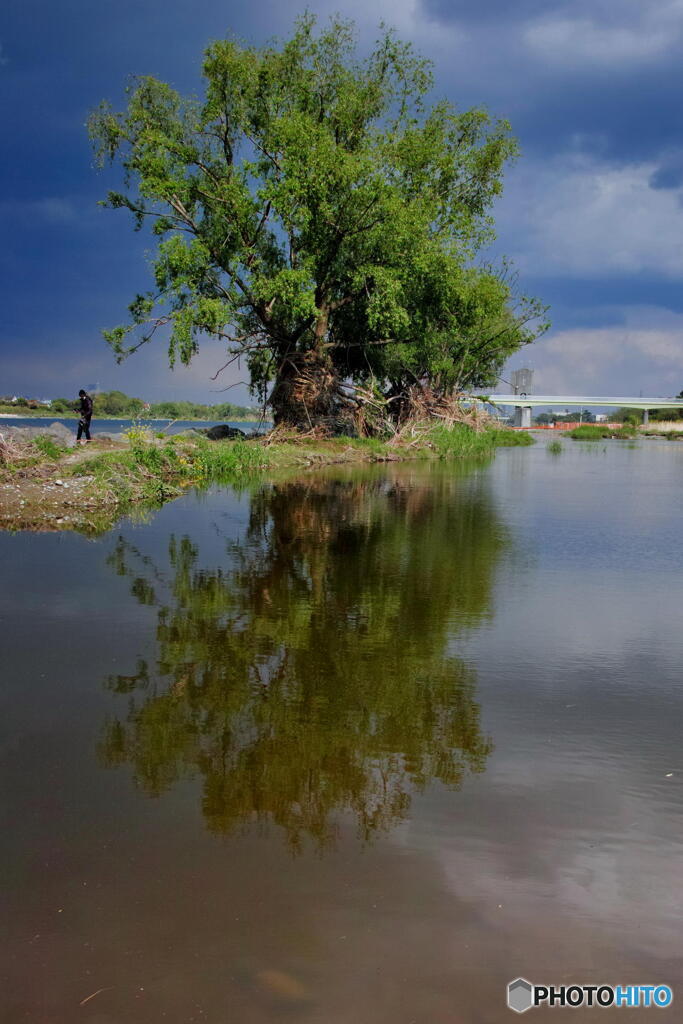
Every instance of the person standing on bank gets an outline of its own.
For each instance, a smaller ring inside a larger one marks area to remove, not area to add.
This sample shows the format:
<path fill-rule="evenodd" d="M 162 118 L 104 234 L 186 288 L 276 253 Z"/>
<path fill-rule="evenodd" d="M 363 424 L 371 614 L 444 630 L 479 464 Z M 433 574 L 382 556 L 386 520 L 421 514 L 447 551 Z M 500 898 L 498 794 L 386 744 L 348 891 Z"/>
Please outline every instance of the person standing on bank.
<path fill-rule="evenodd" d="M 82 388 L 79 392 L 79 406 L 78 411 L 80 415 L 77 436 L 77 443 L 84 443 L 91 440 L 90 429 L 90 425 L 93 409 L 93 400 Z M 85 433 L 85 440 L 82 440 L 82 433 Z"/>

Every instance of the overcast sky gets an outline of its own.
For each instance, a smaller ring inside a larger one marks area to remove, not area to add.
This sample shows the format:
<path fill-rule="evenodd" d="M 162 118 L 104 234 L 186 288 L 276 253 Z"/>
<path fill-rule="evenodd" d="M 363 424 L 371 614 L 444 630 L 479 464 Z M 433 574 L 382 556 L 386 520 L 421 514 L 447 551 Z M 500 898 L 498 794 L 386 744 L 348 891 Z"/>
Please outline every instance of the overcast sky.
<path fill-rule="evenodd" d="M 535 392 L 667 396 L 683 389 L 683 0 L 348 0 L 312 0 L 307 7 L 325 18 L 335 10 L 356 20 L 361 45 L 371 43 L 382 20 L 394 26 L 436 65 L 435 99 L 446 96 L 462 107 L 485 103 L 495 115 L 507 117 L 522 145 L 523 157 L 507 175 L 505 192 L 496 209 L 498 236 L 496 251 L 513 257 L 523 290 L 549 303 L 553 328 L 544 340 L 521 352 L 510 364 L 535 368 Z M 129 300 L 150 283 L 144 245 L 123 213 L 101 210 L 96 204 L 116 179 L 94 170 L 84 124 L 89 110 L 105 97 L 120 105 L 127 75 L 154 73 L 182 91 L 199 91 L 201 54 L 208 40 L 234 33 L 255 44 L 288 34 L 301 6 L 288 0 L 252 0 L 248 4 L 208 0 L 5 0 L 0 13 L 1 152 L 0 157 L 0 270 L 3 298 L 0 325 L 0 394 L 69 395 L 82 386 L 117 387 L 150 400 L 179 396 L 205 401 L 247 401 L 244 386 L 219 395 L 209 377 L 221 361 L 221 347 L 208 344 L 190 369 L 167 371 L 164 343 L 148 347 L 117 367 L 99 330 L 123 321 Z"/>

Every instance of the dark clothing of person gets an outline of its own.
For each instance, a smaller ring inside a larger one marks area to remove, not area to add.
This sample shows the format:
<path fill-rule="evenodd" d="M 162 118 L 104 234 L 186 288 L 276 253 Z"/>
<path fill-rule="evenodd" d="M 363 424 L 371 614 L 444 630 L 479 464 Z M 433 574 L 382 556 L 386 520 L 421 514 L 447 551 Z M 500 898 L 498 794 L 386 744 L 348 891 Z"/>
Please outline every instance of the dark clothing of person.
<path fill-rule="evenodd" d="M 81 439 L 83 433 L 85 433 L 86 440 L 91 440 L 90 429 L 90 425 L 93 409 L 93 402 L 91 397 L 87 394 L 80 397 L 80 406 L 79 410 L 80 414 L 77 436 L 77 441 Z"/>
<path fill-rule="evenodd" d="M 85 438 L 89 441 L 91 440 L 90 429 L 91 416 L 82 416 L 79 420 L 77 435 L 77 441 L 81 440 L 82 434 L 85 433 Z"/>
<path fill-rule="evenodd" d="M 90 419 L 92 417 L 93 409 L 93 400 L 89 395 L 85 394 L 79 397 L 80 411 L 82 417 Z"/>

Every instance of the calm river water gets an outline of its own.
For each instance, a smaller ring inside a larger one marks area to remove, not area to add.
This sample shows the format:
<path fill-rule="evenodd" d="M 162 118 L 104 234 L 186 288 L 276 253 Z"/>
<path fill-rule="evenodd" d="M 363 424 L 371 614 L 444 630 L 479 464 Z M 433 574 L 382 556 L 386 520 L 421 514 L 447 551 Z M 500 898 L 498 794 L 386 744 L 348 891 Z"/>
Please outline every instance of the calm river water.
<path fill-rule="evenodd" d="M 543 440 L 532 449 L 501 450 L 491 464 L 472 466 L 413 464 L 331 471 L 240 492 L 219 488 L 177 499 L 141 525 L 123 523 L 96 541 L 71 534 L 0 535 L 2 681 L 0 703 L 2 894 L 0 1017 L 3 1022 L 138 1024 L 169 1022 L 348 1024 L 488 1024 L 510 1020 L 505 984 L 520 974 L 536 983 L 668 983 L 683 1002 L 681 947 L 683 900 L 683 553 L 683 446 L 667 443 L 565 445 L 561 456 L 550 455 Z M 674 1007 L 649 1013 L 664 1022 L 681 1019 Z M 603 1020 L 602 1010 L 582 1010 L 581 1020 Z"/>
<path fill-rule="evenodd" d="M 94 417 L 91 428 L 93 438 L 102 433 L 120 433 L 129 430 L 133 425 L 147 427 L 153 431 L 163 431 L 169 435 L 193 429 L 200 429 L 226 423 L 231 426 L 236 427 L 246 432 L 259 431 L 270 428 L 271 424 L 266 421 L 238 421 L 145 419 L 133 420 L 129 418 L 123 419 L 115 419 Z M 78 427 L 78 417 L 72 417 L 22 417 L 14 416 L 0 416 L 0 431 L 8 427 L 47 427 L 56 422 L 64 425 L 76 435 Z"/>

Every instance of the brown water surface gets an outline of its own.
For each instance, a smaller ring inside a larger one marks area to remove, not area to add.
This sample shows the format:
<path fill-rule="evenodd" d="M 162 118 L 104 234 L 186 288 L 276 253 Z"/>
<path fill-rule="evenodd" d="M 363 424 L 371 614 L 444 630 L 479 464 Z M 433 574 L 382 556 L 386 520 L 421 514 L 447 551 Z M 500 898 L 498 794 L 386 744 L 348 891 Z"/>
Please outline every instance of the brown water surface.
<path fill-rule="evenodd" d="M 419 464 L 337 470 L 242 491 L 218 488 L 170 503 L 145 525 L 124 524 L 96 541 L 69 534 L 0 536 L 2 907 L 1 1021 L 120 1023 L 301 1021 L 305 1024 L 487 1024 L 514 1019 L 505 1005 L 505 984 L 520 974 L 537 983 L 667 983 L 683 997 L 681 960 L 683 645 L 683 450 L 661 441 L 633 447 L 574 445 L 555 458 L 544 448 L 501 450 L 493 463 L 470 466 Z M 669 1011 L 630 1010 L 630 1017 L 677 1021 L 676 1003 Z M 604 1011 L 582 1010 L 582 1020 L 602 1019 Z"/>

